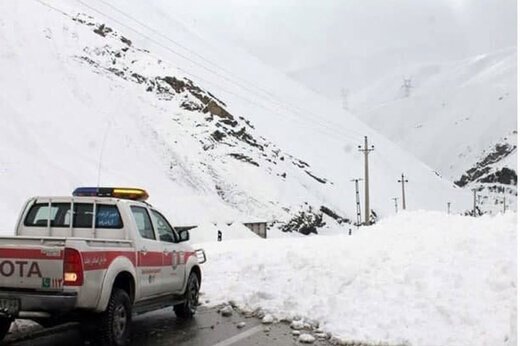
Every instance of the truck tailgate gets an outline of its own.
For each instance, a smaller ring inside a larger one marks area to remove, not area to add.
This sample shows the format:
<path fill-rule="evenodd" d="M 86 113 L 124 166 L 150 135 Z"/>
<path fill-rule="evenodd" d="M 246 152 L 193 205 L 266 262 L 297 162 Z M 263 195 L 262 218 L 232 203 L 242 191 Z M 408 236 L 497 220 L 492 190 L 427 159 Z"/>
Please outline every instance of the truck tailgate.
<path fill-rule="evenodd" d="M 65 244 L 65 238 L 24 237 L 18 236 L 16 237 L 0 237 L 0 288 L 33 289 L 53 291 L 58 291 L 63 289 L 63 263 Z"/>

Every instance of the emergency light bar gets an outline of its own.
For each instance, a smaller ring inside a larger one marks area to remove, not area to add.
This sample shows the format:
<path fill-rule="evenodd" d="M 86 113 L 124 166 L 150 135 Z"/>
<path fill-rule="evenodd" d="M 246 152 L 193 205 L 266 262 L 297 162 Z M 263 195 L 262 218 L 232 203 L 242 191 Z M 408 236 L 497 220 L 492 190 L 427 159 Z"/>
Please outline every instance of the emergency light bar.
<path fill-rule="evenodd" d="M 147 200 L 149 196 L 147 192 L 143 189 L 135 188 L 124 188 L 102 187 L 79 187 L 73 191 L 72 195 L 76 197 L 108 197 L 126 199 L 141 201 Z"/>

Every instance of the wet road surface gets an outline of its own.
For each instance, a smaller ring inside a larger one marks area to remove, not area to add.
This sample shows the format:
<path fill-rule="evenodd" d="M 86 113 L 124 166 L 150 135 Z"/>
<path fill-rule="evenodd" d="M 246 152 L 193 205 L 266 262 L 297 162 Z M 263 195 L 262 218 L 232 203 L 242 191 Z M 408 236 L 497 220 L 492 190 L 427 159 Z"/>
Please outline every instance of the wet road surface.
<path fill-rule="evenodd" d="M 271 346 L 302 345 L 286 323 L 280 323 L 269 325 L 262 325 L 260 320 L 256 318 L 246 318 L 236 312 L 230 317 L 221 316 L 215 308 L 211 309 L 200 307 L 194 319 L 185 321 L 176 318 L 171 308 L 164 309 L 133 317 L 131 346 L 165 345 L 188 346 L 218 346 L 241 345 L 267 345 Z M 10 342 L 0 344 L 1 345 L 25 346 L 89 345 L 89 342 L 84 339 L 76 327 L 68 327 L 46 335 L 42 335 L 26 340 L 15 339 L 9 338 Z M 318 340 L 313 344 L 320 346 L 331 345 L 327 340 Z M 240 329 L 236 326 L 240 322 L 245 322 L 246 326 Z M 269 331 L 264 330 L 269 327 Z"/>

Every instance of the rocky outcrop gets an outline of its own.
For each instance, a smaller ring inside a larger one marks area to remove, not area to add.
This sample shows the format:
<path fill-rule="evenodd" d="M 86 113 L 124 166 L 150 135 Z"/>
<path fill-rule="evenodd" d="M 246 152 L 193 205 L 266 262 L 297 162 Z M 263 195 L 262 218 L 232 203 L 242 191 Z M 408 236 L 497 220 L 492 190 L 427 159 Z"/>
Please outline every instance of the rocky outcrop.
<path fill-rule="evenodd" d="M 471 168 L 464 173 L 455 183 L 457 186 L 463 187 L 472 182 L 487 183 L 499 183 L 509 185 L 517 185 L 517 176 L 514 170 L 505 167 L 497 169 L 492 166 L 499 162 L 515 152 L 516 152 L 516 145 L 512 145 L 508 143 L 495 144 L 495 147 L 485 156 Z"/>

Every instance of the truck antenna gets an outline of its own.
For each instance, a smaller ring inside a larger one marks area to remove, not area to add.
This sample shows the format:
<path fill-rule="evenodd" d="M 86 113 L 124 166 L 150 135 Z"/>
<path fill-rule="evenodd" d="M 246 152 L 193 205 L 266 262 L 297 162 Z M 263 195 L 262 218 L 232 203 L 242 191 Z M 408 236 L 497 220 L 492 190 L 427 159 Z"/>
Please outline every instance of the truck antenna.
<path fill-rule="evenodd" d="M 109 120 L 106 127 L 99 156 L 98 167 L 97 187 L 99 188 L 100 186 L 100 180 L 101 176 L 102 164 L 103 155 L 107 140 L 109 131 L 111 126 L 111 121 Z"/>

